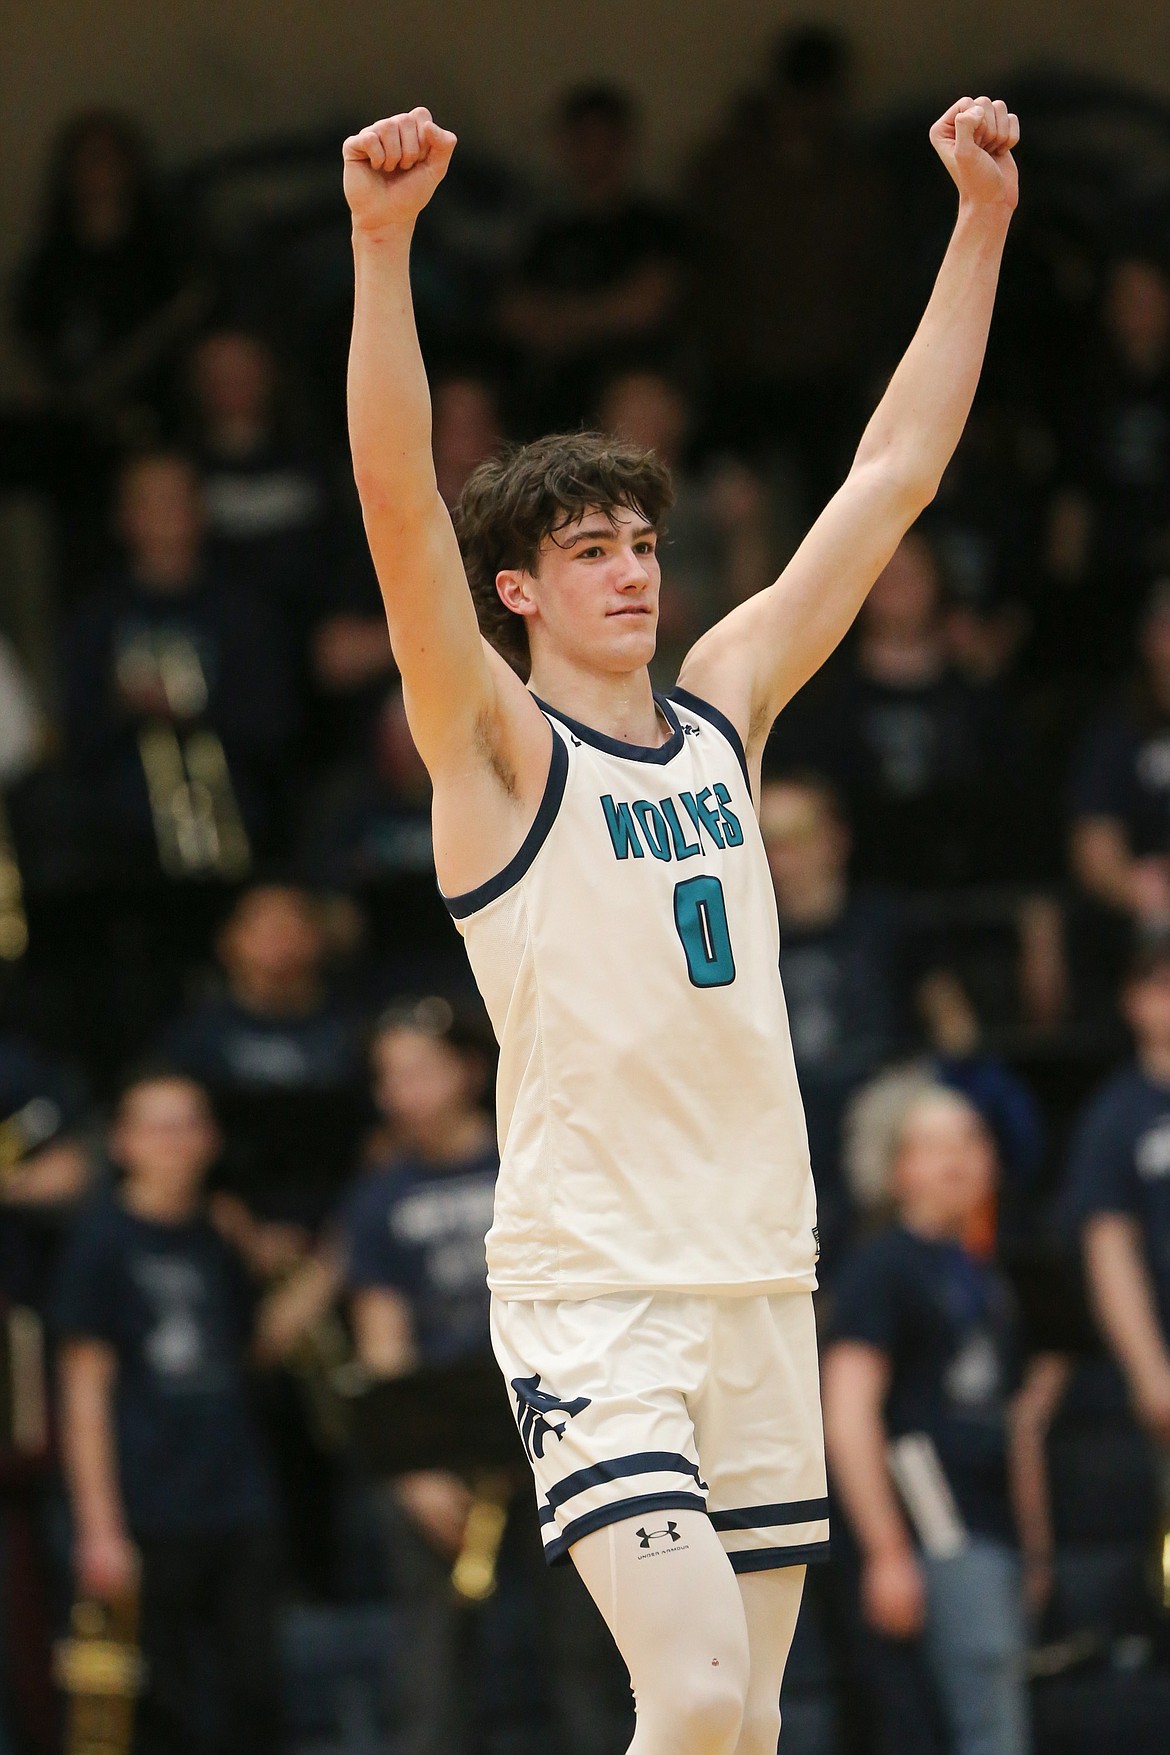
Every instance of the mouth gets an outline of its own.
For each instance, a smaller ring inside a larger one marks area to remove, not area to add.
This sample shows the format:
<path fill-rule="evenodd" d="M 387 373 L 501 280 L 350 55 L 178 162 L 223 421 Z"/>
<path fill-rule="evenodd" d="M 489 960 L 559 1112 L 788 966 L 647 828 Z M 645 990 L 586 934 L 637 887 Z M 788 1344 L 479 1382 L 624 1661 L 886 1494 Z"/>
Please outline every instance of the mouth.
<path fill-rule="evenodd" d="M 607 617 L 626 617 L 649 616 L 651 612 L 650 607 L 643 605 L 628 605 L 620 608 L 610 610 L 606 612 Z"/>

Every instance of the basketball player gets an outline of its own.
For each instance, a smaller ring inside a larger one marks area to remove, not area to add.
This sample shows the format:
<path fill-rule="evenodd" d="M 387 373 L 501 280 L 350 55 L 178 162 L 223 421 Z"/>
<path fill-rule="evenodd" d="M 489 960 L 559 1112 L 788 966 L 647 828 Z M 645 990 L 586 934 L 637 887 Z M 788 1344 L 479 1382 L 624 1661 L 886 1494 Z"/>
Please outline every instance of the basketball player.
<path fill-rule="evenodd" d="M 807 1143 L 779 977 L 777 913 L 754 809 L 763 747 L 776 714 L 834 650 L 903 535 L 932 497 L 960 436 L 978 380 L 1016 185 L 1017 120 L 1001 101 L 961 99 L 934 126 L 931 140 L 959 189 L 959 218 L 924 318 L 863 437 L 850 473 L 780 578 L 701 637 L 667 696 L 650 687 L 669 477 L 653 456 L 595 433 L 550 437 L 481 466 L 466 486 L 453 527 L 434 485 L 427 386 L 413 322 L 408 263 L 412 226 L 446 172 L 456 140 L 420 108 L 373 125 L 345 142 L 345 190 L 352 211 L 357 285 L 348 400 L 355 472 L 413 735 L 432 776 L 435 867 L 501 1043 L 498 1102 L 502 1162 L 488 1252 L 494 1340 L 534 1472 L 548 1559 L 573 1558 L 628 1663 L 637 1699 L 636 1755 L 774 1755 L 780 1686 L 808 1560 L 825 1554 L 828 1534 L 812 1307 L 817 1242 Z"/>

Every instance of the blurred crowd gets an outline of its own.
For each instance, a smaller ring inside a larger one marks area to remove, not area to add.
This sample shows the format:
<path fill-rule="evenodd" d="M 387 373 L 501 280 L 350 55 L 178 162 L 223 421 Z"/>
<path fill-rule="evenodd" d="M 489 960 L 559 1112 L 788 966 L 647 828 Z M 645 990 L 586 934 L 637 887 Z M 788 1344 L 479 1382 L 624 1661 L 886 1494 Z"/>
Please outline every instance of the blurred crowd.
<path fill-rule="evenodd" d="M 0 1755 L 48 1755 L 64 1734 L 49 1658 L 74 1598 L 136 1598 L 147 1679 L 136 1710 L 136 1753 L 621 1755 L 633 1725 L 624 1673 L 571 1569 L 545 1571 L 523 1472 L 426 1469 L 383 1479 L 358 1463 L 344 1382 L 471 1369 L 488 1347 L 482 1247 L 494 1180 L 493 1048 L 432 874 L 428 779 L 411 742 L 348 467 L 342 385 L 352 283 L 336 130 L 226 152 L 162 177 L 133 118 L 94 111 L 62 130 L 8 310 L 23 377 L 0 411 Z M 1024 126 L 1023 189 L 982 391 L 942 492 L 880 577 L 848 641 L 782 716 L 766 755 L 761 814 L 782 928 L 782 968 L 819 1196 L 826 1429 L 835 1497 L 833 1562 L 812 1571 L 783 1699 L 787 1755 L 1006 1755 L 1161 1750 L 1170 1708 L 1170 196 L 1170 110 L 1131 93 L 1051 74 L 1009 86 Z M 435 472 L 446 503 L 501 443 L 588 423 L 653 446 L 675 473 L 656 676 L 666 686 L 701 630 L 777 573 L 836 482 L 926 295 L 952 216 L 919 108 L 861 128 L 852 111 L 850 46 L 824 28 L 791 31 L 666 195 L 643 186 L 637 104 L 605 83 L 562 93 L 549 120 L 556 184 L 541 190 L 466 139 L 418 233 L 411 272 L 433 394 Z M 507 1512 L 488 1600 L 452 1589 L 451 1570 Z"/>

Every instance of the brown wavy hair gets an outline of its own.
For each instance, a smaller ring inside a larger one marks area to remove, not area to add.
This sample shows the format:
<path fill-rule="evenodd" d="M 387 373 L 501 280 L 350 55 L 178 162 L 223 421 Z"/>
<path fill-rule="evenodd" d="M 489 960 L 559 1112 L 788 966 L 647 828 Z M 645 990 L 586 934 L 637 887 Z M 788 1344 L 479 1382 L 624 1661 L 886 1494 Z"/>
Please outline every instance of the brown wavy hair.
<path fill-rule="evenodd" d="M 522 677 L 529 675 L 530 655 L 524 618 L 509 610 L 499 597 L 495 580 L 501 570 L 535 571 L 541 542 L 593 510 L 612 520 L 620 510 L 636 511 L 659 530 L 674 499 L 669 472 L 653 452 L 602 433 L 588 431 L 547 436 L 527 445 L 514 446 L 479 465 L 466 482 L 453 518 L 482 634 Z"/>

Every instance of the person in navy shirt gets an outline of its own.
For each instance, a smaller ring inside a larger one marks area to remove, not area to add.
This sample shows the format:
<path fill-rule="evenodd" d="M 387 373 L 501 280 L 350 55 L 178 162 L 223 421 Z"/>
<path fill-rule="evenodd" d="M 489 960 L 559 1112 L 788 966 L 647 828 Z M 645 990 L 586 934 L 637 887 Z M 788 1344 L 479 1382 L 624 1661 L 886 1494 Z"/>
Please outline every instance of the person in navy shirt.
<path fill-rule="evenodd" d="M 1158 1446 L 1170 1456 L 1170 936 L 1163 931 L 1138 949 L 1122 992 L 1122 1010 L 1136 1042 L 1136 1059 L 1107 1082 L 1082 1113 L 1070 1150 L 1066 1200 L 1081 1237 L 1090 1296 L 1101 1331 L 1124 1376 L 1135 1412 Z"/>
<path fill-rule="evenodd" d="M 61 1442 L 73 1521 L 76 1578 L 81 1592 L 116 1599 L 140 1582 L 140 1631 L 149 1677 L 138 1715 L 138 1755 L 178 1755 L 198 1744 L 199 1710 L 193 1652 L 209 1644 L 218 1658 L 223 1690 L 224 1750 L 246 1755 L 275 1751 L 280 1740 L 275 1645 L 277 1572 L 272 1532 L 274 1505 L 244 1377 L 251 1319 L 242 1269 L 205 1214 L 201 1188 L 221 1145 L 204 1090 L 184 1076 L 164 1072 L 138 1077 L 122 1095 L 111 1136 L 111 1157 L 124 1173 L 121 1185 L 81 1215 L 62 1264 L 55 1303 L 55 1327 L 60 1338 Z"/>
<path fill-rule="evenodd" d="M 911 1096 L 894 1137 L 891 1183 L 897 1221 L 858 1250 L 839 1271 L 824 1376 L 825 1431 L 830 1470 L 860 1556 L 861 1611 L 869 1628 L 889 1641 L 919 1637 L 926 1670 L 938 1698 L 953 1755 L 1023 1755 L 1028 1747 L 1021 1581 L 1009 1470 L 1009 1407 L 1020 1378 L 1012 1305 L 1004 1281 L 962 1244 L 964 1233 L 993 1192 L 996 1170 L 993 1136 L 977 1110 L 959 1093 L 938 1086 Z M 1024 1548 L 1039 1570 L 1051 1542 L 1043 1521 L 1044 1495 L 1032 1491 L 1020 1499 L 1032 1513 Z M 885 1676 L 876 1668 L 879 1702 Z"/>
<path fill-rule="evenodd" d="M 233 1238 L 259 1273 L 281 1272 L 307 1247 L 310 1232 L 331 1212 L 350 1169 L 358 1134 L 368 1118 L 359 1035 L 353 1018 L 331 997 L 326 978 L 328 943 L 321 909 L 310 892 L 295 884 L 264 881 L 242 892 L 220 934 L 217 949 L 226 980 L 222 990 L 203 999 L 171 1024 L 160 1043 L 163 1057 L 206 1085 L 217 1106 L 230 1148 L 218 1178 L 217 1216 L 231 1225 Z"/>

